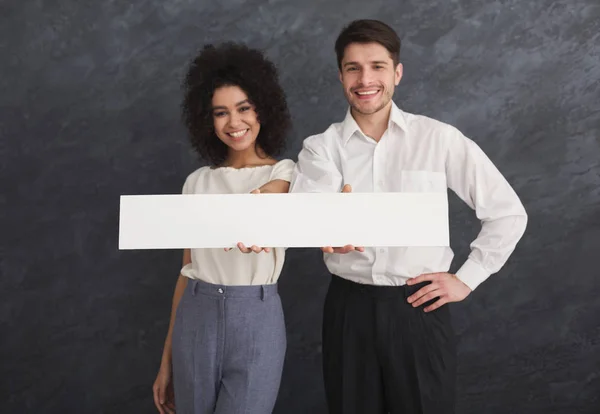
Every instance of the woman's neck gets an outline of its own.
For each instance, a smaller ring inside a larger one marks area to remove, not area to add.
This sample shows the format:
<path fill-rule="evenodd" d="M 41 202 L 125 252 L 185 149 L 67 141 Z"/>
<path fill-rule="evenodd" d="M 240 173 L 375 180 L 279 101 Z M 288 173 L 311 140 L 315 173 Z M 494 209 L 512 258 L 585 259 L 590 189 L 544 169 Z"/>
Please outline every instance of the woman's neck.
<path fill-rule="evenodd" d="M 275 161 L 259 148 L 251 147 L 244 151 L 230 151 L 228 156 L 221 166 L 224 167 L 229 167 L 237 169 L 267 165 L 272 165 Z"/>

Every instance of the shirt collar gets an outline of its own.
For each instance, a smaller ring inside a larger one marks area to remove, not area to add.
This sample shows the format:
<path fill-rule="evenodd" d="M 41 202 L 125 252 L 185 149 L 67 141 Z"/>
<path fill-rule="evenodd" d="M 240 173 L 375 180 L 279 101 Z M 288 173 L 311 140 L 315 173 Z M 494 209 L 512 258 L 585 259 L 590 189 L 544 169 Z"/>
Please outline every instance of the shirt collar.
<path fill-rule="evenodd" d="M 362 132 L 360 128 L 353 117 L 351 111 L 350 106 L 347 111 L 346 116 L 342 124 L 342 134 L 341 138 L 344 146 L 348 143 L 349 139 L 358 131 Z M 388 127 L 389 129 L 392 123 L 399 127 L 401 129 L 406 132 L 407 130 L 406 122 L 404 114 L 402 110 L 401 111 L 392 99 L 392 105 L 389 122 L 388 123 Z"/>

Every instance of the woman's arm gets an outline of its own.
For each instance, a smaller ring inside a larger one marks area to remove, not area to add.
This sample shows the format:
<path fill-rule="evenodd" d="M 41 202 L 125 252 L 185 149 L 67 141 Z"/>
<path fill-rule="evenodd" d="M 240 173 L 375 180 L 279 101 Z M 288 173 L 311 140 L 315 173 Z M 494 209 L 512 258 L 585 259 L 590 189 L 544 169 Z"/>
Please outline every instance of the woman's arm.
<path fill-rule="evenodd" d="M 277 193 L 288 193 L 290 182 L 286 180 L 280 179 L 275 179 L 270 181 L 257 189 L 251 191 L 252 194 Z M 252 252 L 259 253 L 263 250 L 268 253 L 270 252 L 270 248 L 263 248 L 256 246 L 247 247 L 242 243 L 238 243 L 238 247 L 241 252 L 246 253 L 250 253 Z M 225 248 L 224 251 L 230 251 L 232 248 Z"/>
<path fill-rule="evenodd" d="M 170 366 L 172 359 L 172 332 L 176 313 L 181 297 L 182 297 L 188 282 L 188 278 L 180 274 L 178 278 L 173 296 L 173 297 L 169 327 L 164 346 L 162 359 L 161 363 Z M 183 267 L 191 262 L 191 256 L 190 249 L 185 249 L 183 256 Z"/>
<path fill-rule="evenodd" d="M 154 403 L 160 414 L 175 414 L 174 395 L 172 376 L 172 334 L 175 317 L 179 303 L 182 297 L 188 282 L 186 277 L 180 274 L 177 281 L 173 297 L 169 327 L 165 342 L 159 370 L 153 386 L 153 391 Z M 191 254 L 189 249 L 185 249 L 183 256 L 183 267 L 191 262 Z"/>
<path fill-rule="evenodd" d="M 290 186 L 290 182 L 285 180 L 279 179 L 275 179 L 265 184 L 258 189 L 260 193 L 288 193 L 289 188 Z"/>

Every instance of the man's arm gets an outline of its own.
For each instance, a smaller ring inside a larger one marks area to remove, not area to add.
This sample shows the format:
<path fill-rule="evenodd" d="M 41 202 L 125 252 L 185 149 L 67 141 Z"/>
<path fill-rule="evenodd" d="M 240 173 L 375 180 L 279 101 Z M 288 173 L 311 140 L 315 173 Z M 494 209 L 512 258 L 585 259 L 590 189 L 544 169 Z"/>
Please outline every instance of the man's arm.
<path fill-rule="evenodd" d="M 424 274 L 408 280 L 407 284 L 412 285 L 426 281 L 430 282 L 406 299 L 414 308 L 437 297 L 438 300 L 424 308 L 424 312 L 430 312 L 447 303 L 462 301 L 478 286 L 492 274 L 498 272 L 508 259 L 525 231 L 528 217 L 519 198 L 506 180 L 480 148 L 452 126 L 446 139 L 448 143 L 446 165 L 447 184 L 466 204 L 476 211 L 477 218 L 481 221 L 482 227 L 476 239 L 470 244 L 471 252 L 467 260 L 455 274 L 445 273 Z"/>
<path fill-rule="evenodd" d="M 340 192 L 347 193 L 351 192 L 351 186 L 347 184 L 343 186 L 343 177 L 336 164 L 331 153 L 324 144 L 322 136 L 316 135 L 305 139 L 303 143 L 303 147 L 298 156 L 298 161 L 295 167 L 289 192 L 304 193 L 329 192 Z M 320 249 L 325 253 L 332 253 L 345 254 L 354 251 L 364 252 L 364 247 L 349 245 L 341 247 L 324 246 Z"/>
<path fill-rule="evenodd" d="M 448 141 L 446 172 L 449 187 L 468 205 L 475 210 L 477 218 L 481 221 L 482 228 L 475 240 L 470 244 L 471 252 L 467 260 L 455 274 L 458 278 L 473 290 L 491 275 L 499 271 L 509 258 L 525 231 L 528 219 L 525 209 L 516 193 L 501 173 L 476 143 L 466 137 L 455 128 L 451 128 Z"/>
<path fill-rule="evenodd" d="M 291 185 L 289 191 L 297 193 L 326 192 L 337 192 L 341 191 L 343 184 L 343 178 L 330 152 L 323 142 L 324 137 L 320 135 L 316 135 L 305 139 L 293 172 Z"/>

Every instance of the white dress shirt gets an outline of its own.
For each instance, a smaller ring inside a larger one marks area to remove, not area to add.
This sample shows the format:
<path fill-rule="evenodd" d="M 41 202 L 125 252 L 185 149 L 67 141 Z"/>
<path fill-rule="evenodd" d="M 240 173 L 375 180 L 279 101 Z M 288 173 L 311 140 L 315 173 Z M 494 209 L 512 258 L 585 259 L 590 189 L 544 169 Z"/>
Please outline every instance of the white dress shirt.
<path fill-rule="evenodd" d="M 353 192 L 446 192 L 448 187 L 474 210 L 482 225 L 481 231 L 472 243 L 469 257 L 457 272 L 457 277 L 474 290 L 480 284 L 504 265 L 525 231 L 527 215 L 521 201 L 501 173 L 477 145 L 452 126 L 430 118 L 401 111 L 393 102 L 387 130 L 378 143 L 363 133 L 353 118 L 349 109 L 343 122 L 334 123 L 324 132 L 305 139 L 294 170 L 290 192 L 340 192 L 344 184 L 351 184 Z M 445 272 L 449 270 L 454 254 L 450 247 L 365 247 L 365 251 L 345 254 L 324 254 L 325 264 L 331 273 L 359 283 L 396 286 L 404 284 L 406 280 L 424 273 Z M 376 206 L 364 214 L 378 214 Z"/>

